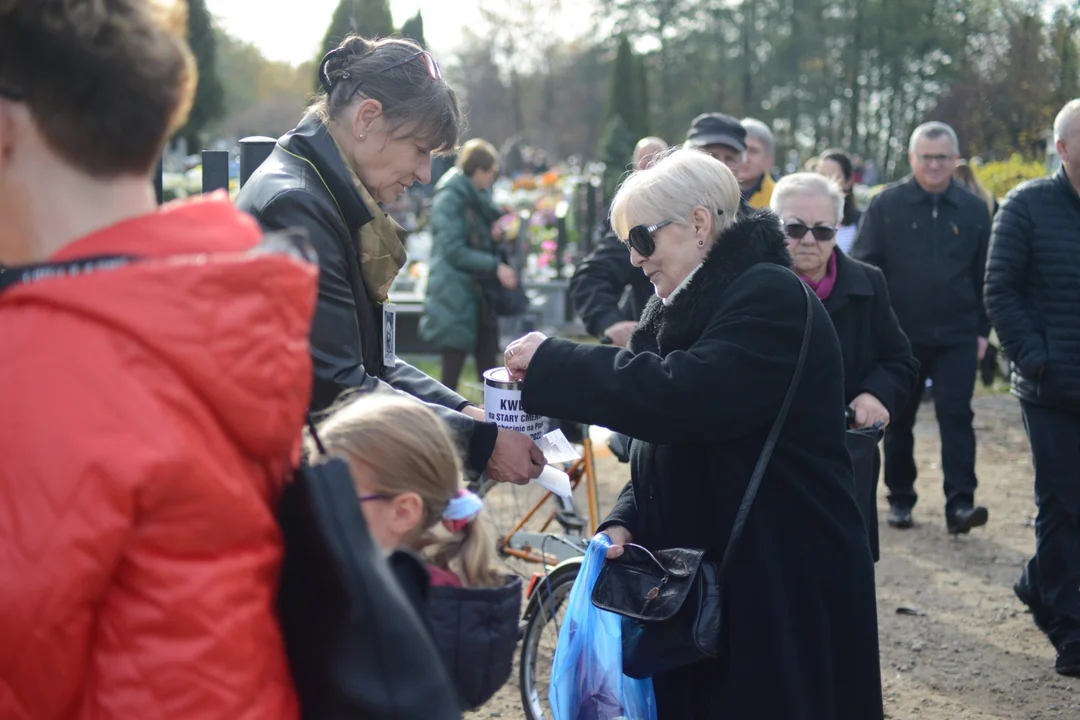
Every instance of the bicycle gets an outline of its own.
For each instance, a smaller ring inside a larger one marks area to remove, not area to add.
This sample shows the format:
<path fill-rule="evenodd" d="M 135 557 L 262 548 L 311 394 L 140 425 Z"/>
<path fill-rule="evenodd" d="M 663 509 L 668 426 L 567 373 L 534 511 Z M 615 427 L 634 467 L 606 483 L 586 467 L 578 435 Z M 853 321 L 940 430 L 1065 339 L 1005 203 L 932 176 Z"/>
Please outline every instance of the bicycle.
<path fill-rule="evenodd" d="M 587 506 L 583 517 L 572 496 L 565 500 L 547 491 L 504 533 L 497 533 L 497 549 L 501 557 L 544 566 L 542 571 L 533 572 L 526 589 L 525 608 L 519 628 L 520 653 L 519 662 L 519 689 L 527 720 L 543 720 L 551 716 L 547 708 L 547 689 L 542 676 L 544 670 L 550 673 L 561 621 L 560 614 L 580 568 L 586 548 L 599 522 L 598 488 L 594 454 L 588 426 L 564 424 L 563 430 L 574 445 L 580 445 L 582 457 L 570 464 L 566 471 L 574 491 L 585 482 Z M 525 530 L 550 503 L 555 504 L 536 531 Z M 486 479 L 474 486 L 474 490 L 484 497 L 497 483 Z M 554 637 L 545 631 L 554 625 Z M 556 523 L 561 532 L 550 531 Z"/>

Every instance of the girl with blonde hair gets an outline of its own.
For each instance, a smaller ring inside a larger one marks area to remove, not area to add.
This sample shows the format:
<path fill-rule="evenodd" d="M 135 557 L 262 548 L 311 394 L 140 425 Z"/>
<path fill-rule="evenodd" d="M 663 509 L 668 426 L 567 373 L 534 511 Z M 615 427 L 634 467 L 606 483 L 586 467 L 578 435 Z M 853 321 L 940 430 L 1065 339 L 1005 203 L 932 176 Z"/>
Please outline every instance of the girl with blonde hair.
<path fill-rule="evenodd" d="M 465 709 L 476 708 L 488 700 L 509 678 L 516 641 L 521 599 L 521 579 L 505 576 L 494 567 L 493 541 L 479 517 L 483 504 L 478 496 L 460 487 L 461 462 L 444 424 L 429 408 L 415 401 L 390 395 L 369 395 L 346 400 L 316 428 L 325 454 L 349 463 L 363 513 L 373 538 L 385 551 L 403 550 L 420 555 L 431 579 L 423 609 Z M 321 452 L 309 444 L 309 454 L 314 462 Z"/>

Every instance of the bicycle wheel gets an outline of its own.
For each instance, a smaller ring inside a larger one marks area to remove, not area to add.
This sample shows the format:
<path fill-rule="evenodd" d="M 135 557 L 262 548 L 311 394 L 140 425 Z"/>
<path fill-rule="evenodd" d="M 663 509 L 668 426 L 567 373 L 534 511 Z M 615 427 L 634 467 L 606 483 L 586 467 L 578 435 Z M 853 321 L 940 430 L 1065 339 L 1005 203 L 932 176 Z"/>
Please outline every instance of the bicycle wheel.
<path fill-rule="evenodd" d="M 576 565 L 551 575 L 546 584 L 534 590 L 539 593 L 537 606 L 527 619 L 522 636 L 520 663 L 520 689 L 526 720 L 549 720 L 552 716 L 548 701 L 548 694 L 555 651 L 568 597 L 580 566 Z"/>

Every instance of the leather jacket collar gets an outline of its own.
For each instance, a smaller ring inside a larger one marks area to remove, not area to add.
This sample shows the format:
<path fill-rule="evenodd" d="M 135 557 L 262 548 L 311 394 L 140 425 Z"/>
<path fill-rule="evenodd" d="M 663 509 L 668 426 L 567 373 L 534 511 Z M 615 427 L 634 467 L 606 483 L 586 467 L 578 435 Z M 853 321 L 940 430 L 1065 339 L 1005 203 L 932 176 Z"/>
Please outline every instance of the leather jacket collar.
<path fill-rule="evenodd" d="M 342 212 L 351 234 L 355 234 L 358 229 L 372 220 L 375 209 L 368 208 L 357 191 L 336 144 L 329 134 L 327 126 L 312 112 L 304 118 L 298 126 L 280 139 L 279 144 L 282 148 L 307 160 L 313 164 Z"/>

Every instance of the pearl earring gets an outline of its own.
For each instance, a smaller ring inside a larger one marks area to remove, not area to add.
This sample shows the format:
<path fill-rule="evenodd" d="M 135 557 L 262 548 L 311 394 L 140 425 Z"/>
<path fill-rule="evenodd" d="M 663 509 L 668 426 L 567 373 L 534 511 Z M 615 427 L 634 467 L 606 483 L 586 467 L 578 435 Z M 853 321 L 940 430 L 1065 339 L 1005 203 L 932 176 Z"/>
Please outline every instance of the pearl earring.
<path fill-rule="evenodd" d="M 358 139 L 364 139 L 365 135 L 364 134 L 360 134 L 358 137 Z"/>
<path fill-rule="evenodd" d="M 699 248 L 703 248 L 704 246 L 704 240 L 699 240 L 698 243 L 697 242 Z"/>

